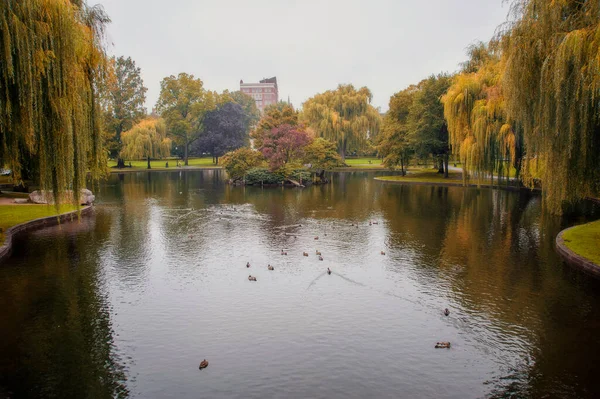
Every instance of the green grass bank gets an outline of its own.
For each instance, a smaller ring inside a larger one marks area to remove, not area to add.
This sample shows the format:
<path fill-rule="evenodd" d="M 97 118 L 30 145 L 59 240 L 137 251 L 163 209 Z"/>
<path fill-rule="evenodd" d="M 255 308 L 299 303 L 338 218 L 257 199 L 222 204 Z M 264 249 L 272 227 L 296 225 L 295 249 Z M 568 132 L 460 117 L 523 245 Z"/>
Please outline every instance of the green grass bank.
<path fill-rule="evenodd" d="M 600 220 L 574 227 L 565 231 L 563 234 L 564 245 L 569 249 L 578 255 L 587 259 L 600 266 Z"/>

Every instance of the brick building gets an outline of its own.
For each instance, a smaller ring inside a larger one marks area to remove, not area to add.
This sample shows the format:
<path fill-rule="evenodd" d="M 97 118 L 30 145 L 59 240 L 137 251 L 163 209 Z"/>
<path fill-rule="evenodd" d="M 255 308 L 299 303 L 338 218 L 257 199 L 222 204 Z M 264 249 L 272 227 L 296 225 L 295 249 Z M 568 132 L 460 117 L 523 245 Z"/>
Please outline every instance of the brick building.
<path fill-rule="evenodd" d="M 271 104 L 279 102 L 277 81 L 276 77 L 271 77 L 273 78 L 264 79 L 257 83 L 245 83 L 240 79 L 240 90 L 250 96 L 255 100 L 257 107 L 260 111 L 262 113 L 265 107 Z"/>

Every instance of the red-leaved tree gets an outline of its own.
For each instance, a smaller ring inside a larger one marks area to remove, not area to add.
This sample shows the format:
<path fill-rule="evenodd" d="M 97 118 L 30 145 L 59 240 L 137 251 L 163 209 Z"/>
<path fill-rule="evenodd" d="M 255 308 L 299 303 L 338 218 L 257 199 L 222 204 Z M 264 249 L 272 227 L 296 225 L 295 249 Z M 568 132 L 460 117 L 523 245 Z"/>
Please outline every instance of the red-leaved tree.
<path fill-rule="evenodd" d="M 300 126 L 292 126 L 288 124 L 283 124 L 268 131 L 263 137 L 262 145 L 260 151 L 267 160 L 272 171 L 276 170 L 293 161 L 301 159 L 303 155 L 304 149 L 310 142 L 310 135 Z"/>

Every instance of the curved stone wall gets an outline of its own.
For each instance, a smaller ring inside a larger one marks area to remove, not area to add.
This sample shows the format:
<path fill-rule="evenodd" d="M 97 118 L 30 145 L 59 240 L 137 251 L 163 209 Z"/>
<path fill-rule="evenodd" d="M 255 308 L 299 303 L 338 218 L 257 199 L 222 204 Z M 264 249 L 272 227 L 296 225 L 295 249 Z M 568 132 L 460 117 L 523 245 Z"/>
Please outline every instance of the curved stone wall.
<path fill-rule="evenodd" d="M 600 279 L 600 265 L 598 265 L 588 259 L 581 256 L 571 250 L 565 245 L 563 237 L 563 233 L 575 227 L 575 226 L 564 230 L 559 233 L 556 238 L 556 248 L 557 252 L 561 255 L 566 262 L 573 267 L 581 270 L 587 274 L 596 278 Z"/>
<path fill-rule="evenodd" d="M 0 248 L 0 263 L 5 259 L 9 257 L 12 249 L 12 241 L 14 236 L 25 233 L 25 232 L 59 224 L 66 222 L 77 221 L 79 211 L 73 211 L 68 213 L 36 219 L 11 227 L 4 232 L 5 236 L 4 244 Z M 86 206 L 81 208 L 81 216 L 88 215 L 93 212 L 93 206 Z"/>

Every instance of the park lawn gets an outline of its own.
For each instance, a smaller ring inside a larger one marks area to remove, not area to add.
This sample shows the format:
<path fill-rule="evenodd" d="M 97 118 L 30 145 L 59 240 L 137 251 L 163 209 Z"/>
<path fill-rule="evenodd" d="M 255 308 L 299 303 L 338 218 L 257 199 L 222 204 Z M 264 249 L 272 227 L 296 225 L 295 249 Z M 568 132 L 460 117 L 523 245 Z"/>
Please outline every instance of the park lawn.
<path fill-rule="evenodd" d="M 212 157 L 205 157 L 201 158 L 188 158 L 188 167 L 220 167 L 220 165 L 215 165 L 212 161 Z M 166 169 L 165 166 L 167 161 L 169 164 L 169 169 L 176 168 L 177 162 L 177 158 L 169 158 L 167 159 L 155 160 L 151 160 L 151 167 L 162 170 Z M 126 160 L 125 163 L 128 166 L 130 162 L 132 166 L 131 170 L 132 169 L 147 169 L 147 160 L 134 160 L 130 161 Z M 117 163 L 116 160 L 109 160 L 107 165 L 111 168 L 116 167 Z M 183 166 L 183 162 L 184 161 L 180 160 L 180 165 Z"/>
<path fill-rule="evenodd" d="M 577 226 L 563 233 L 563 239 L 566 246 L 575 253 L 593 262 L 597 265 L 600 265 L 600 220 L 578 226 Z"/>
<path fill-rule="evenodd" d="M 4 241 L 4 232 L 11 227 L 31 220 L 56 215 L 73 211 L 78 208 L 74 205 L 61 205 L 58 211 L 54 205 L 39 205 L 21 204 L 19 205 L 0 205 L 0 228 L 3 230 L 0 233 L 0 246 Z"/>
<path fill-rule="evenodd" d="M 454 171 L 450 171 L 448 179 L 444 178 L 443 174 L 438 174 L 437 169 L 429 168 L 425 169 L 421 168 L 416 168 L 414 169 L 409 169 L 406 176 L 397 175 L 377 177 L 376 180 L 389 181 L 399 181 L 421 183 L 462 183 L 462 172 Z"/>
<path fill-rule="evenodd" d="M 375 157 L 367 157 L 363 158 L 346 158 L 345 162 L 349 167 L 358 168 L 384 168 L 383 163 L 382 165 L 381 160 Z M 371 161 L 371 163 L 368 162 Z"/>

